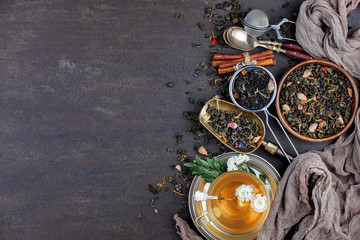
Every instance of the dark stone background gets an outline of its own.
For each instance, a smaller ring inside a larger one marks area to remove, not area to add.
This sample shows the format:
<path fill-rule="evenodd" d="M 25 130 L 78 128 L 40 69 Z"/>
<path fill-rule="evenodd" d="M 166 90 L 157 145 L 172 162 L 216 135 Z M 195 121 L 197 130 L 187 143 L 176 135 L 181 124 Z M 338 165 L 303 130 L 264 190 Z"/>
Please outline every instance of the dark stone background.
<path fill-rule="evenodd" d="M 185 92 L 189 90 L 196 101 L 200 98 L 209 99 L 216 93 L 216 89 L 210 87 L 206 76 L 202 75 L 193 81 L 193 70 L 209 56 L 208 40 L 202 36 L 210 31 L 210 23 L 203 20 L 204 8 L 213 5 L 216 1 L 206 0 L 119 0 L 1 0 L 0 5 L 0 103 L 0 239 L 79 239 L 178 239 L 172 218 L 187 197 L 161 192 L 156 203 L 157 215 L 149 205 L 152 195 L 147 189 L 147 184 L 161 182 L 164 176 L 175 175 L 169 164 L 177 164 L 176 154 L 166 152 L 166 147 L 172 146 L 185 148 L 193 156 L 194 135 L 185 132 L 189 125 L 183 118 L 183 111 L 199 111 L 201 106 L 189 104 Z M 245 11 L 248 7 L 261 9 L 267 12 L 271 23 L 279 22 L 279 16 L 291 18 L 294 11 L 298 11 L 301 1 L 292 1 L 286 10 L 281 7 L 286 1 L 254 1 L 241 1 Z M 276 54 L 277 66 L 269 68 L 278 80 L 289 66 L 287 57 Z M 287 165 L 285 160 L 273 157 L 260 148 L 255 153 L 266 158 L 283 174 Z M 331 142 L 316 145 L 292 138 L 300 153 L 313 149 L 320 150 Z M 359 8 L 350 16 L 350 25 L 358 24 Z M 173 136 L 177 133 L 184 134 L 183 143 L 177 146 Z M 203 32 L 195 25 L 199 22 L 206 22 L 206 30 Z M 202 43 L 204 48 L 196 49 L 191 47 L 191 43 Z M 166 83 L 171 81 L 175 83 L 175 88 L 167 88 Z M 274 127 L 280 139 L 285 140 L 274 123 Z M 176 13 L 182 13 L 185 19 L 175 19 Z M 144 219 L 136 219 L 138 212 L 142 212 Z M 185 85 L 184 80 L 190 80 L 192 85 Z M 185 213 L 184 218 L 190 222 L 189 214 Z M 200 93 L 197 87 L 205 87 Z"/>

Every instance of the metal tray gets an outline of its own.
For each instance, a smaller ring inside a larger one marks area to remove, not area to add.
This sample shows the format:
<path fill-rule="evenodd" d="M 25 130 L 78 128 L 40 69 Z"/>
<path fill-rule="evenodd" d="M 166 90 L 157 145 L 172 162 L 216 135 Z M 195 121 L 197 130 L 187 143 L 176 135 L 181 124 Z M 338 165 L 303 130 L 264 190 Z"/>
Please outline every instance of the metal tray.
<path fill-rule="evenodd" d="M 223 240 L 227 239 L 232 240 L 249 240 L 256 239 L 258 231 L 247 234 L 239 235 L 235 236 L 225 232 L 218 228 L 214 223 L 210 222 L 204 225 L 199 225 L 198 223 L 199 219 L 207 213 L 206 202 L 196 202 L 193 197 L 195 192 L 198 190 L 204 192 L 208 192 L 210 187 L 211 183 L 206 183 L 204 179 L 200 176 L 196 176 L 193 180 L 190 187 L 188 200 L 189 202 L 189 209 L 191 217 L 196 226 L 199 231 L 206 239 L 211 240 Z M 253 169 L 257 175 L 262 174 L 266 176 L 266 182 L 265 186 L 268 192 L 270 199 L 270 204 L 273 200 L 278 184 L 280 180 L 280 176 L 276 169 L 268 162 L 264 159 L 254 154 L 248 154 L 250 159 L 248 163 Z M 216 156 L 221 160 L 225 160 L 233 156 L 237 156 L 239 154 L 235 152 L 230 152 Z"/>

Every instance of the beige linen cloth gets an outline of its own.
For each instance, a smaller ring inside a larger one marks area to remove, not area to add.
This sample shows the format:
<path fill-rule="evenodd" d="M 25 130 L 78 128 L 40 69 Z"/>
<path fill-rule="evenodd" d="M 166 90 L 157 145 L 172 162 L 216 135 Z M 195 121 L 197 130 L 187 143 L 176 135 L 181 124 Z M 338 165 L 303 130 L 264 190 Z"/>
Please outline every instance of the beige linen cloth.
<path fill-rule="evenodd" d="M 323 152 L 317 151 L 312 151 L 299 156 L 294 161 L 287 169 L 279 185 L 268 217 L 259 234 L 258 240 L 279 239 L 283 239 L 290 229 L 295 227 L 292 239 L 312 239 L 321 240 L 360 239 L 360 112 L 358 110 L 355 121 L 355 131 L 348 136 L 342 136 L 333 144 L 325 148 Z"/>
<path fill-rule="evenodd" d="M 309 54 L 315 58 L 327 58 L 340 65 L 352 75 L 357 78 L 360 78 L 360 29 L 354 32 L 352 36 L 348 37 L 348 28 L 347 15 L 358 6 L 360 0 L 307 0 L 302 3 L 296 23 L 296 38 L 298 42 Z"/>

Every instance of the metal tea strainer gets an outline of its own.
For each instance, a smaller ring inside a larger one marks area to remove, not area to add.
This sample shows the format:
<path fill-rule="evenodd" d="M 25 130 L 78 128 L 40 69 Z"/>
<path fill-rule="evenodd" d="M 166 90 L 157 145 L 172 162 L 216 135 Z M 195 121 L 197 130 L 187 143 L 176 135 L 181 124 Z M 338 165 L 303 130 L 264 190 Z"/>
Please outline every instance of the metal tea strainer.
<path fill-rule="evenodd" d="M 270 116 L 276 120 L 279 125 L 286 136 L 292 147 L 296 153 L 297 157 L 299 155 L 295 147 L 277 117 L 273 115 L 268 111 L 268 107 L 271 105 L 274 100 L 276 96 L 277 89 L 277 85 L 274 77 L 270 71 L 263 67 L 255 65 L 246 65 L 245 67 L 245 64 L 241 62 L 236 65 L 236 67 L 237 71 L 233 74 L 229 83 L 229 94 L 231 98 L 231 99 L 236 106 L 242 110 L 248 112 L 255 112 L 264 111 L 266 118 L 266 124 L 271 132 L 280 148 L 283 152 L 290 164 L 291 160 L 286 156 L 285 151 L 280 143 L 277 138 L 270 125 L 269 126 L 268 116 Z M 273 90 L 271 98 L 267 104 L 267 105 L 259 109 L 248 109 L 240 105 L 236 100 L 233 95 L 234 84 L 236 79 L 237 75 L 244 70 L 253 70 L 254 68 L 259 69 L 260 69 L 266 72 L 273 81 L 274 83 L 274 90 Z"/>
<path fill-rule="evenodd" d="M 281 40 L 285 40 L 296 41 L 295 39 L 287 38 L 282 36 L 280 32 L 280 26 L 287 22 L 289 23 L 296 24 L 296 23 L 285 18 L 283 18 L 281 22 L 276 25 L 270 25 L 266 13 L 260 10 L 252 10 L 247 14 L 245 18 L 241 21 L 244 26 L 245 31 L 251 36 L 256 37 L 258 37 L 262 35 L 266 32 L 272 29 L 274 29 L 275 30 L 277 35 L 277 39 Z"/>

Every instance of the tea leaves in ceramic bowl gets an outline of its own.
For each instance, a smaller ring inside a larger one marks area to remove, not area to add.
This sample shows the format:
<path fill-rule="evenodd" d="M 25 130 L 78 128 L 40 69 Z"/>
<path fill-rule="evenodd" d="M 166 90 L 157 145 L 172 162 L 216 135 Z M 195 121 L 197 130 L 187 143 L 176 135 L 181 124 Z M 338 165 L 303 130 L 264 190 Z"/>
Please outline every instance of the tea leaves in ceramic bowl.
<path fill-rule="evenodd" d="M 349 129 L 354 120 L 359 100 L 358 90 L 354 80 L 346 71 L 336 64 L 326 60 L 312 59 L 297 64 L 286 72 L 280 81 L 276 101 L 276 108 L 279 119 L 286 129 L 295 136 L 306 141 L 315 142 L 322 142 L 331 140 L 338 137 Z"/>

